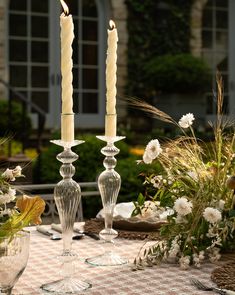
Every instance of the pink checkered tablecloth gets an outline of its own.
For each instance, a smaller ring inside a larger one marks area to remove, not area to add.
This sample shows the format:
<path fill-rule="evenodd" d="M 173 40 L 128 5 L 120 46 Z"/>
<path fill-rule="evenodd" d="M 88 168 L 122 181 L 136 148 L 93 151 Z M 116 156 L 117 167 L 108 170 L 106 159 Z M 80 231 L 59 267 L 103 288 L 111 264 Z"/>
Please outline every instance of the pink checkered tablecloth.
<path fill-rule="evenodd" d="M 98 267 L 92 266 L 84 262 L 85 258 L 97 255 L 102 253 L 102 245 L 101 241 L 96 241 L 86 236 L 83 240 L 73 241 L 73 249 L 78 253 L 79 257 L 77 264 L 77 272 L 76 276 L 80 279 L 90 282 L 93 286 L 82 294 L 93 295 L 142 295 L 146 294 L 157 295 L 188 295 L 211 294 L 211 292 L 204 292 L 196 290 L 189 282 L 190 278 L 195 277 L 204 282 L 211 284 L 210 278 L 210 274 L 215 265 L 207 263 L 200 269 L 192 268 L 186 271 L 180 269 L 176 266 L 172 264 L 164 264 L 136 272 L 131 271 L 130 265 L 125 265 L 114 267 Z M 47 237 L 37 232 L 34 227 L 30 229 L 31 231 L 31 236 L 30 257 L 26 269 L 15 286 L 13 292 L 14 295 L 32 295 L 45 294 L 40 289 L 40 285 L 56 280 L 60 278 L 59 270 L 60 266 L 57 256 L 62 253 L 62 241 L 52 241 Z M 116 239 L 116 250 L 122 255 L 127 257 L 131 263 L 144 242 L 143 241 Z"/>

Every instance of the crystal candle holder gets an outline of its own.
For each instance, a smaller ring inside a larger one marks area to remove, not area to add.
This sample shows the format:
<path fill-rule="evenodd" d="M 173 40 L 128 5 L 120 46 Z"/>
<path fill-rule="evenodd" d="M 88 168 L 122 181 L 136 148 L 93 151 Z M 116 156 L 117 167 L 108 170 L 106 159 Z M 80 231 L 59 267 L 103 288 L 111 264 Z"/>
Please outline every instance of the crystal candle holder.
<path fill-rule="evenodd" d="M 87 258 L 85 261 L 93 265 L 100 266 L 112 266 L 119 265 L 127 263 L 126 259 L 118 255 L 114 250 L 114 239 L 118 236 L 118 232 L 112 228 L 113 222 L 113 214 L 121 184 L 121 178 L 119 174 L 114 170 L 117 162 L 114 156 L 119 153 L 119 149 L 115 147 L 114 143 L 126 137 L 117 137 L 97 136 L 99 139 L 107 142 L 107 145 L 101 149 L 101 153 L 106 156 L 103 162 L 105 169 L 98 177 L 98 185 L 101 196 L 104 212 L 105 228 L 100 231 L 99 235 L 102 241 L 106 242 L 104 245 L 106 249 L 104 253 L 100 255 L 95 257 Z"/>
<path fill-rule="evenodd" d="M 84 142 L 85 141 L 75 140 L 71 142 L 67 142 L 60 140 L 53 140 L 51 142 L 57 145 L 62 146 L 64 150 L 59 154 L 57 155 L 57 159 L 63 164 L 60 168 L 60 175 L 64 178 L 55 186 L 54 193 L 54 198 L 57 207 L 62 228 L 63 249 L 62 254 L 60 257 L 62 263 L 61 268 L 62 279 L 42 285 L 41 288 L 46 291 L 56 294 L 76 294 L 91 287 L 91 284 L 76 279 L 73 276 L 75 272 L 75 267 L 74 262 L 78 256 L 72 250 L 72 245 L 73 227 L 81 197 L 81 190 L 79 185 L 72 178 L 75 173 L 75 168 L 72 163 L 78 159 L 78 155 L 71 150 L 71 148 Z"/>

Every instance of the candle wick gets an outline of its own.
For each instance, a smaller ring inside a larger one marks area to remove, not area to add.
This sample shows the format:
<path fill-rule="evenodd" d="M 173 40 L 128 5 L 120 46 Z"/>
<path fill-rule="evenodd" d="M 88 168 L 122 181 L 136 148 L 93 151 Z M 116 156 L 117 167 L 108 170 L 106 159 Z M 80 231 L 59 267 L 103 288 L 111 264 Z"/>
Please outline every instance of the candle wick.
<path fill-rule="evenodd" d="M 111 30 L 115 29 L 116 28 L 115 23 L 111 20 L 110 19 L 109 25 Z"/>
<path fill-rule="evenodd" d="M 68 11 L 64 11 L 63 14 L 63 15 L 67 17 L 68 15 L 69 17 L 69 12 Z"/>

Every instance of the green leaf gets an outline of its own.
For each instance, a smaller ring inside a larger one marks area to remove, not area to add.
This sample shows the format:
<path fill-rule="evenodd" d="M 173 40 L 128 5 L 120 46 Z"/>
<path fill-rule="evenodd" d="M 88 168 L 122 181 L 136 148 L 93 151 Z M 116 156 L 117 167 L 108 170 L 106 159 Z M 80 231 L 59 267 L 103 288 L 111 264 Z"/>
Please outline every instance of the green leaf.
<path fill-rule="evenodd" d="M 142 193 L 139 193 L 137 201 L 139 205 L 139 206 L 143 206 L 145 201 L 145 198 Z"/>
<path fill-rule="evenodd" d="M 235 210 L 233 209 L 229 211 L 229 217 L 235 217 Z"/>

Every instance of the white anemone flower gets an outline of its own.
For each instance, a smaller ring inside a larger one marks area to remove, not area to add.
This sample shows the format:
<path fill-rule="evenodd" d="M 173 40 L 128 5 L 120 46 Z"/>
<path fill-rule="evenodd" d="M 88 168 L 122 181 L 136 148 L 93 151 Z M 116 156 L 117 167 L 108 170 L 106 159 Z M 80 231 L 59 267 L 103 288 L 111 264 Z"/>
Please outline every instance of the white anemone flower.
<path fill-rule="evenodd" d="M 191 201 L 188 201 L 186 197 L 182 197 L 180 198 L 179 198 L 175 201 L 173 209 L 180 215 L 183 216 L 185 216 L 192 212 L 192 206 L 193 206 Z"/>
<path fill-rule="evenodd" d="M 190 127 L 193 123 L 193 122 L 195 119 L 193 114 L 192 113 L 188 113 L 188 114 L 182 116 L 178 123 L 179 123 L 180 127 L 185 129 L 186 128 Z"/>
<path fill-rule="evenodd" d="M 143 160 L 145 164 L 151 164 L 152 163 L 152 159 L 146 151 L 143 156 Z"/>
<path fill-rule="evenodd" d="M 221 221 L 222 217 L 221 212 L 217 209 L 211 207 L 207 207 L 204 211 L 203 214 L 203 218 L 204 216 L 205 220 L 212 224 L 216 223 L 220 221 Z"/>
<path fill-rule="evenodd" d="M 147 145 L 145 151 L 149 157 L 153 160 L 157 157 L 158 157 L 161 152 L 162 152 L 162 147 L 161 149 L 160 144 L 158 140 L 159 139 L 153 139 L 155 140 L 151 140 Z"/>

